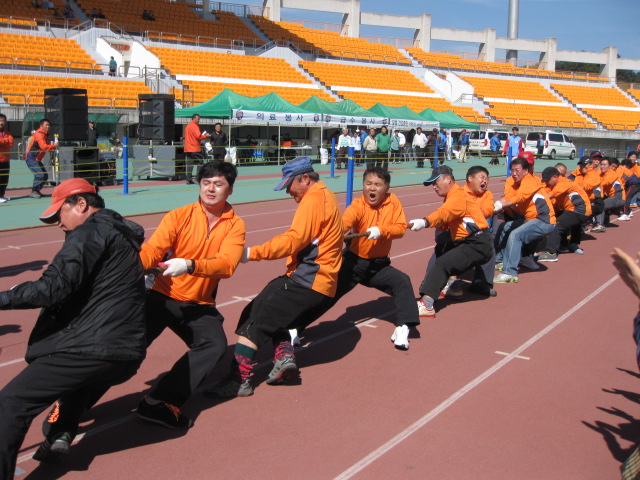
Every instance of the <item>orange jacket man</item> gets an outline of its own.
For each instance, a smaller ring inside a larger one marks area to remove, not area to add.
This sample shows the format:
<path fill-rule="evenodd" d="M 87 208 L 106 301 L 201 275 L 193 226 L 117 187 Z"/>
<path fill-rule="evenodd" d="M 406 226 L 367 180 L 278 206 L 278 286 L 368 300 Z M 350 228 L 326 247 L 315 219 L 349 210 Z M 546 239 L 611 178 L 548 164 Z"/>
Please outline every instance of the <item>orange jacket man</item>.
<path fill-rule="evenodd" d="M 14 144 L 14 139 L 8 129 L 6 116 L 4 114 L 0 114 L 0 204 L 7 202 L 9 199 L 5 195 L 8 184 L 10 172 L 10 151 Z"/>
<path fill-rule="evenodd" d="M 205 132 L 201 133 L 199 125 L 200 115 L 194 114 L 192 117 L 192 121 L 185 127 L 184 138 L 184 149 L 186 160 L 186 183 L 191 184 L 196 183 L 192 181 L 193 166 L 201 164 L 204 158 L 202 151 L 201 141 L 210 138 L 210 135 Z"/>
<path fill-rule="evenodd" d="M 51 125 L 49 120 L 46 118 L 40 121 L 39 128 L 32 137 L 27 147 L 25 157 L 29 169 L 34 175 L 34 179 L 31 193 L 29 195 L 30 198 L 41 198 L 42 196 L 40 192 L 48 178 L 46 170 L 42 163 L 43 158 L 47 152 L 53 152 L 57 147 L 58 140 L 56 138 L 53 144 L 49 143 L 48 135 Z"/>

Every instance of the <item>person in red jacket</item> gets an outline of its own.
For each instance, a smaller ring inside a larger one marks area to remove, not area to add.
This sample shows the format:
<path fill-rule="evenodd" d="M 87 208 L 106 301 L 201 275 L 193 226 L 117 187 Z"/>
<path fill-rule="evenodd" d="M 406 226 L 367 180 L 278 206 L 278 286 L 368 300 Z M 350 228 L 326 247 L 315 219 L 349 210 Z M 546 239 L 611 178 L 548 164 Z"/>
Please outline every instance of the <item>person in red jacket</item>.
<path fill-rule="evenodd" d="M 46 118 L 40 121 L 39 127 L 32 137 L 27 147 L 25 157 L 29 169 L 34 175 L 34 179 L 31 193 L 29 195 L 30 198 L 41 198 L 42 196 L 40 192 L 48 178 L 48 175 L 44 166 L 42 160 L 46 153 L 55 151 L 58 142 L 57 137 L 52 145 L 49 142 L 48 135 L 51 125 L 50 121 Z"/>
<path fill-rule="evenodd" d="M 7 202 L 9 198 L 5 196 L 6 190 L 8 184 L 10 171 L 10 151 L 14 144 L 14 139 L 7 127 L 7 119 L 4 114 L 0 114 L 0 204 Z"/>
<path fill-rule="evenodd" d="M 200 115 L 196 114 L 192 115 L 192 120 L 186 127 L 184 137 L 184 149 L 186 160 L 186 184 L 195 184 L 192 178 L 193 170 L 194 165 L 202 164 L 204 157 L 202 150 L 201 141 L 211 137 L 206 131 L 201 133 L 199 125 Z"/>

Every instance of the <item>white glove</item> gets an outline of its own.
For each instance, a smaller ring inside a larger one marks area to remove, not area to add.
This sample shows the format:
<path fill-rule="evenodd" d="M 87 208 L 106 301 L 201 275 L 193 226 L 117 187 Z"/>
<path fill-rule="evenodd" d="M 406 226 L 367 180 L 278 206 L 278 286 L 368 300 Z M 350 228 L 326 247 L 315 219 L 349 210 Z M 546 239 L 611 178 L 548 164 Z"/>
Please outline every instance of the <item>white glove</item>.
<path fill-rule="evenodd" d="M 412 224 L 411 230 L 414 231 L 418 231 L 426 227 L 426 221 L 423 217 L 419 219 L 415 219 L 408 222 Z"/>
<path fill-rule="evenodd" d="M 503 206 L 501 202 L 498 200 L 496 200 L 494 204 L 494 213 L 498 213 L 502 211 L 503 210 Z"/>
<path fill-rule="evenodd" d="M 203 131 L 201 135 L 204 135 L 202 136 L 207 135 L 208 135 L 207 131 L 205 131 L 207 130 Z"/>
<path fill-rule="evenodd" d="M 376 240 L 380 238 L 381 236 L 381 232 L 379 228 L 375 226 L 367 229 L 366 232 L 369 233 L 368 238 L 368 239 L 372 240 Z"/>
<path fill-rule="evenodd" d="M 53 144 L 56 145 L 58 145 L 59 141 L 59 138 L 57 137 L 55 137 Z"/>
<path fill-rule="evenodd" d="M 241 259 L 241 263 L 246 263 L 250 261 L 250 247 L 245 247 Z"/>
<path fill-rule="evenodd" d="M 183 275 L 188 273 L 188 263 L 186 259 L 180 258 L 167 259 L 164 263 L 169 267 L 163 272 L 163 276 L 168 276 L 175 277 Z"/>

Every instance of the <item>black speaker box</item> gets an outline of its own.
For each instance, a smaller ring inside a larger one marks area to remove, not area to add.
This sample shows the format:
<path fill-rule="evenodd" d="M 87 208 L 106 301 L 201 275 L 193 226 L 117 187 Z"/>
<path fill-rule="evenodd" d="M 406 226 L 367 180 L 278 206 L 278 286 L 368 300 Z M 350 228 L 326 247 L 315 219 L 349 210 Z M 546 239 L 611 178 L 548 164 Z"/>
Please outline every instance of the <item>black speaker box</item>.
<path fill-rule="evenodd" d="M 62 110 L 54 110 L 47 112 L 47 117 L 52 124 L 77 124 L 75 125 L 84 124 L 88 124 L 88 114 L 87 109 L 64 109 Z"/>
<path fill-rule="evenodd" d="M 141 126 L 140 131 L 140 138 L 152 140 L 164 141 L 169 142 L 174 139 L 174 134 L 175 130 L 173 125 L 169 126 Z"/>
<path fill-rule="evenodd" d="M 173 116 L 175 112 L 175 106 L 173 100 L 148 100 L 140 103 L 140 110 L 143 115 L 148 113 L 169 115 Z"/>
<path fill-rule="evenodd" d="M 101 167 L 99 161 L 99 148 L 93 148 L 91 149 L 80 149 L 74 150 L 74 173 L 76 178 L 83 178 L 90 182 L 99 181 L 100 179 L 100 171 Z"/>
<path fill-rule="evenodd" d="M 168 126 L 173 126 L 175 122 L 173 114 L 149 113 L 142 113 L 140 122 L 141 126 L 157 126 L 161 127 Z"/>
<path fill-rule="evenodd" d="M 88 97 L 85 95 L 54 95 L 45 97 L 45 110 L 60 110 L 64 109 L 79 110 L 83 109 L 87 112 L 88 108 Z"/>
<path fill-rule="evenodd" d="M 51 122 L 51 128 L 49 138 L 52 139 L 54 134 L 59 134 L 59 142 L 74 141 L 87 141 L 87 133 L 88 127 L 87 123 L 77 124 L 71 124 Z"/>

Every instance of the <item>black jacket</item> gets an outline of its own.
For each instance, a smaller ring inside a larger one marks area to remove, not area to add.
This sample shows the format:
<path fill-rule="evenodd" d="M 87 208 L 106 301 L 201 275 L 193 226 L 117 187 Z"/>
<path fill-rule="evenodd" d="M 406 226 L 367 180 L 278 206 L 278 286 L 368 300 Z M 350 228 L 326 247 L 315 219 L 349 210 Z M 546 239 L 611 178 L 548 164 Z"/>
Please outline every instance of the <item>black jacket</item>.
<path fill-rule="evenodd" d="M 85 141 L 86 146 L 95 147 L 97 146 L 98 133 L 96 129 L 92 129 L 90 127 L 87 131 L 87 138 L 86 143 Z"/>
<path fill-rule="evenodd" d="M 138 251 L 144 239 L 144 230 L 139 225 L 124 219 L 112 210 L 102 209 L 93 213 L 84 223 L 68 233 L 62 248 L 54 258 L 39 280 L 20 284 L 8 291 L 0 292 L 0 308 L 25 309 L 43 307 L 30 337 L 25 358 L 29 362 L 38 357 L 55 353 L 71 353 L 90 358 L 120 361 L 140 360 L 145 357 L 144 303 L 145 299 L 144 274 Z"/>

